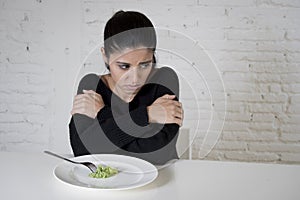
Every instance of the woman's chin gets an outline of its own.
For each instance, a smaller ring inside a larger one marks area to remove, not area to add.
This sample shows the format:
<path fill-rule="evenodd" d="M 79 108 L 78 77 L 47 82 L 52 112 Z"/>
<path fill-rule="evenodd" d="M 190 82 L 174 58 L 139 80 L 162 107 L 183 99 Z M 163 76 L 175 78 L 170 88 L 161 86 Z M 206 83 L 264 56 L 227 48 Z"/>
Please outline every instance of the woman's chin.
<path fill-rule="evenodd" d="M 134 87 L 136 88 L 130 87 L 124 87 L 123 89 L 124 93 L 126 93 L 128 95 L 133 95 L 137 94 L 137 93 L 140 89 L 140 87 Z"/>
<path fill-rule="evenodd" d="M 130 96 L 135 96 L 136 95 L 138 91 L 124 91 L 124 92 L 126 95 L 132 97 Z"/>

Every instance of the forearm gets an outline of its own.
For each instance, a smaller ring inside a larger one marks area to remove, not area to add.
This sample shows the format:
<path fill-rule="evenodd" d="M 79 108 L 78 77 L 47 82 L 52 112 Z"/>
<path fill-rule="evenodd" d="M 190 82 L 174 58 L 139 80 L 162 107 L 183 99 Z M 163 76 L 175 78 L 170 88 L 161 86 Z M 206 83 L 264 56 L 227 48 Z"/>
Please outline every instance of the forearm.
<path fill-rule="evenodd" d="M 97 119 L 93 119 L 81 114 L 75 114 L 71 119 L 69 126 L 70 141 L 73 152 L 75 156 L 78 156 L 93 153 L 93 154 L 98 153 L 111 153 L 117 149 L 112 145 L 108 146 L 110 140 L 106 136 L 101 127 Z"/>
<path fill-rule="evenodd" d="M 137 125 L 132 127 L 128 120 L 128 116 L 118 116 L 114 119 L 110 108 L 106 106 L 98 114 L 96 119 L 91 118 L 87 116 L 80 114 L 76 114 L 72 117 L 69 125 L 70 139 L 71 146 L 75 155 L 85 155 L 83 154 L 102 152 L 100 153 L 106 152 L 110 153 L 123 146 L 131 142 L 136 138 L 129 133 L 139 133 L 138 137 L 142 136 L 144 131 L 136 131 L 136 127 L 141 127 Z M 139 125 L 143 125 L 147 125 L 147 116 L 143 116 L 146 112 L 146 107 L 140 107 L 130 112 L 130 117 L 131 115 L 134 121 L 138 121 Z M 149 128 L 144 129 L 149 131 Z M 122 129 L 119 126 L 121 125 Z"/>
<path fill-rule="evenodd" d="M 128 116 L 120 116 L 115 119 L 113 117 L 104 119 L 100 119 L 102 114 L 98 115 L 97 119 L 90 118 L 83 115 L 77 114 L 72 117 L 69 127 L 70 127 L 70 138 L 72 147 L 75 155 L 80 155 L 87 154 L 87 152 L 94 153 L 106 152 L 111 153 L 120 148 L 133 152 L 145 152 L 154 151 L 163 147 L 169 143 L 174 138 L 178 131 L 179 127 L 177 124 L 171 124 L 165 125 L 157 124 L 153 124 L 143 127 L 136 125 L 134 126 L 130 123 L 128 123 Z M 129 113 L 135 117 L 139 117 L 139 108 Z M 108 108 L 106 108 L 106 113 L 110 112 Z M 143 116 L 139 119 L 143 118 L 147 119 L 147 117 Z M 142 120 L 139 121 L 141 124 Z"/>
<path fill-rule="evenodd" d="M 137 138 L 123 147 L 125 149 L 130 152 L 141 153 L 148 153 L 156 151 L 163 148 L 169 144 L 172 140 L 176 140 L 179 128 L 180 127 L 176 124 L 166 124 L 162 126 L 159 124 L 151 124 L 152 130 L 146 133 L 148 137 L 143 137 Z"/>

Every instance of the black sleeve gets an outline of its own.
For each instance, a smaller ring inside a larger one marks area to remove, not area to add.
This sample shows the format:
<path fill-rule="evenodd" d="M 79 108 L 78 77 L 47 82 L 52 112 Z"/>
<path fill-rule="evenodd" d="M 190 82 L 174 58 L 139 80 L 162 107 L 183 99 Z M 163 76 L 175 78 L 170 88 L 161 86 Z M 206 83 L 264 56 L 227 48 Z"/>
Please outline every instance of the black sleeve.
<path fill-rule="evenodd" d="M 110 153 L 119 152 L 120 149 L 129 152 L 137 153 L 135 156 L 158 163 L 163 163 L 174 157 L 174 153 L 174 151 L 177 156 L 174 142 L 171 150 L 173 153 L 170 154 L 168 149 L 164 151 L 160 150 L 169 145 L 171 141 L 176 141 L 179 127 L 177 124 L 148 124 L 147 105 L 140 105 L 139 107 L 129 112 L 129 116 L 124 115 L 118 116 L 113 116 L 112 112 L 110 107 L 106 106 L 99 111 L 96 120 L 80 114 L 76 114 L 72 117 L 69 125 L 71 145 L 75 156 L 77 156 L 92 153 Z M 175 93 L 178 98 L 178 80 L 177 75 L 172 74 L 168 69 L 163 69 L 172 80 L 162 84 L 163 86 L 158 87 L 156 94 L 157 98 L 165 94 L 173 94 Z M 144 153 L 150 153 L 153 159 L 147 159 Z M 79 87 L 78 92 L 85 88 L 83 82 Z M 128 123 L 128 117 L 130 117 L 134 123 Z M 167 156 L 163 154 L 168 153 L 173 156 Z M 156 76 L 157 80 L 161 79 Z M 166 87 L 171 87 L 171 90 Z"/>
<path fill-rule="evenodd" d="M 83 155 L 91 153 L 110 153 L 127 144 L 136 138 L 132 137 L 134 136 L 129 135 L 122 131 L 120 129 L 113 118 L 114 117 L 111 110 L 109 106 L 105 106 L 98 112 L 96 120 L 81 114 L 74 114 L 71 118 L 69 125 L 70 142 L 74 155 L 77 156 Z M 96 91 L 97 86 L 100 79 L 96 74 L 89 74 L 84 76 L 80 82 L 78 87 L 77 94 L 82 94 L 84 89 L 87 90 L 92 90 Z M 130 116 L 137 125 L 142 126 L 148 126 L 148 117 L 147 110 L 146 106 L 142 105 L 134 110 L 130 111 Z M 118 121 L 128 121 L 128 116 L 117 116 Z M 133 128 L 127 123 L 121 123 L 125 125 L 124 129 L 129 130 Z M 143 134 L 143 132 L 139 132 L 139 136 Z"/>
<path fill-rule="evenodd" d="M 75 156 L 79 156 L 89 154 L 89 152 L 86 148 L 84 144 L 82 142 L 78 133 L 80 133 L 84 131 L 89 127 L 93 125 L 93 120 L 87 116 L 79 114 L 74 114 L 71 118 L 69 125 L 69 134 L 71 147 Z M 83 94 L 83 90 L 91 90 L 96 91 L 97 86 L 100 79 L 99 78 L 96 74 L 87 74 L 82 78 L 80 82 L 77 90 L 77 94 Z"/>
<path fill-rule="evenodd" d="M 163 67 L 161 68 L 152 74 L 152 78 L 148 81 L 149 83 L 154 84 L 160 85 L 156 93 L 156 96 L 157 98 L 166 94 L 175 94 L 177 98 L 178 101 L 179 97 L 179 82 L 178 77 L 175 71 L 172 69 L 168 67 Z"/>

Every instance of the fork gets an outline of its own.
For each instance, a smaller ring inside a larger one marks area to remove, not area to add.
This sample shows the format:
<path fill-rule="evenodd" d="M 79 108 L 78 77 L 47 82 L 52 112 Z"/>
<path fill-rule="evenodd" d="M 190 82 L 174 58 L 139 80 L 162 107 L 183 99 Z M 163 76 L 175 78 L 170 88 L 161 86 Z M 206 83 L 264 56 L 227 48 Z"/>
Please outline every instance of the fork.
<path fill-rule="evenodd" d="M 81 164 L 89 168 L 93 173 L 96 172 L 97 168 L 96 165 L 90 162 L 77 162 L 64 157 L 49 151 L 45 151 L 43 152 L 48 154 L 59 158 L 72 163 L 75 164 Z"/>

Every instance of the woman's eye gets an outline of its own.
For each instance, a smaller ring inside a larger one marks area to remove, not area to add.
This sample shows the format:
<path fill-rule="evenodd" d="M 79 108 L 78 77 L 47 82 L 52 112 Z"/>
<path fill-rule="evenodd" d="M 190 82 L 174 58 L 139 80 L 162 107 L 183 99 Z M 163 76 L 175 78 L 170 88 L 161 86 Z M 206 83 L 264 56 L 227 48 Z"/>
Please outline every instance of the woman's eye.
<path fill-rule="evenodd" d="M 145 64 L 140 64 L 141 69 L 142 68 L 146 68 L 150 66 L 152 64 L 150 63 L 143 63 Z"/>
<path fill-rule="evenodd" d="M 122 69 L 128 69 L 129 67 L 129 65 L 120 65 L 118 66 Z"/>

